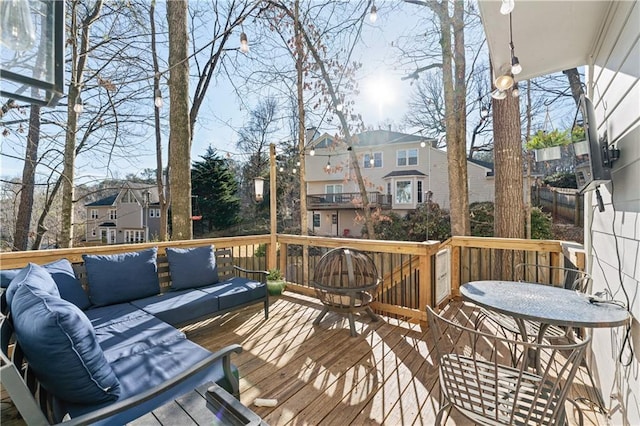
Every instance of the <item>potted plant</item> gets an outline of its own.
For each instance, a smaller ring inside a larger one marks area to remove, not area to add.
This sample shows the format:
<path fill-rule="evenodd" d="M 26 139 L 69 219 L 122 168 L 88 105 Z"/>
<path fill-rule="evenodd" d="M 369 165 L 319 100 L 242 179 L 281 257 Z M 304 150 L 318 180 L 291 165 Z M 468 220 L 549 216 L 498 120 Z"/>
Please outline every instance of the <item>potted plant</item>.
<path fill-rule="evenodd" d="M 286 283 L 279 269 L 273 268 L 268 271 L 267 276 L 267 287 L 269 295 L 276 296 L 281 295 L 286 286 Z"/>
<path fill-rule="evenodd" d="M 560 159 L 562 152 L 560 147 L 572 143 L 572 138 L 568 131 L 562 131 L 555 129 L 549 132 L 541 130 L 535 133 L 527 143 L 526 148 L 535 151 L 536 162 Z"/>

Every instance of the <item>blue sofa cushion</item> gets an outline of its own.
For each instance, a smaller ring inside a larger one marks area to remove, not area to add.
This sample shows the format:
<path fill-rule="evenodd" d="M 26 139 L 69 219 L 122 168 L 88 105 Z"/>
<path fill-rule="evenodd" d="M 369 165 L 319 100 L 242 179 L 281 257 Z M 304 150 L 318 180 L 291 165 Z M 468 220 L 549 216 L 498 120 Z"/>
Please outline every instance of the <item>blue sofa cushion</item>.
<path fill-rule="evenodd" d="M 29 265 L 24 284 L 18 287 L 12 299 L 11 310 L 17 340 L 22 348 L 31 368 L 43 386 L 57 398 L 84 404 L 92 404 L 116 400 L 120 394 L 120 384 L 97 341 L 94 331 L 88 319 L 78 307 L 67 301 L 43 291 L 43 287 L 54 285 L 53 280 L 43 268 L 36 265 Z M 50 280 L 50 284 L 44 285 L 38 281 Z"/>
<path fill-rule="evenodd" d="M 190 248 L 167 248 L 166 253 L 171 276 L 171 289 L 180 289 L 195 288 L 210 285 L 218 282 L 218 272 L 213 245 Z"/>
<path fill-rule="evenodd" d="M 123 322 L 143 316 L 149 315 L 129 302 L 99 307 L 93 307 L 85 311 L 84 312 L 90 321 L 94 329 L 96 329 L 116 323 Z"/>
<path fill-rule="evenodd" d="M 134 396 L 164 382 L 169 379 L 183 372 L 193 365 L 209 356 L 210 352 L 185 338 L 179 341 L 155 346 L 146 351 L 142 352 L 120 359 L 112 364 L 116 375 L 120 378 L 122 391 L 118 401 Z M 230 392 L 230 387 L 225 379 L 221 360 L 208 368 L 192 376 L 185 381 L 154 398 L 128 410 L 106 419 L 96 424 L 125 424 L 180 396 L 209 381 L 215 382 Z M 57 415 L 58 419 L 67 411 L 72 418 L 95 410 L 107 404 L 86 405 L 72 404 L 63 401 L 58 401 L 59 409 Z M 233 366 L 233 372 L 237 375 L 237 369 Z"/>
<path fill-rule="evenodd" d="M 123 358 L 128 357 L 146 351 L 155 346 L 162 344 L 169 344 L 176 341 L 186 339 L 184 334 L 175 328 L 153 316 L 145 313 L 144 315 L 118 322 L 114 322 L 95 329 L 97 339 L 104 352 L 105 358 L 109 363 L 113 363 Z"/>
<path fill-rule="evenodd" d="M 174 291 L 130 302 L 137 307 L 174 326 L 189 322 L 206 315 L 213 314 L 219 310 L 218 297 L 217 295 L 204 292 L 197 289 Z"/>
<path fill-rule="evenodd" d="M 156 261 L 157 257 L 157 246 L 141 251 L 115 254 L 111 255 L 83 255 L 85 265 L 87 273 L 90 301 L 97 306 L 102 306 L 125 302 L 154 295 L 160 292 Z"/>
<path fill-rule="evenodd" d="M 48 273 L 49 272 L 58 288 L 60 297 L 74 304 L 83 310 L 88 308 L 91 304 L 87 295 L 78 279 L 76 277 L 71 263 L 66 259 L 61 259 L 44 265 L 42 265 Z M 0 279 L 2 287 L 8 287 L 9 282 L 19 273 L 21 269 L 12 269 L 0 271 Z"/>
<path fill-rule="evenodd" d="M 42 267 L 32 263 L 29 263 L 26 267 L 18 271 L 14 276 L 7 288 L 6 293 L 6 300 L 10 310 L 11 309 L 12 301 L 15 295 L 21 287 L 28 285 L 34 289 L 37 289 L 45 293 L 56 297 L 60 297 L 59 290 L 50 274 Z"/>
<path fill-rule="evenodd" d="M 47 264 L 43 266 L 51 275 L 57 285 L 61 298 L 72 303 L 82 310 L 84 310 L 90 307 L 91 303 L 87 294 L 83 288 L 79 280 L 76 278 L 75 273 L 71 264 L 68 259 L 62 259 Z"/>
<path fill-rule="evenodd" d="M 266 284 L 253 280 L 242 277 L 235 277 L 209 287 L 201 288 L 200 290 L 218 297 L 219 309 L 224 310 L 232 308 L 236 306 L 266 298 L 267 296 Z"/>

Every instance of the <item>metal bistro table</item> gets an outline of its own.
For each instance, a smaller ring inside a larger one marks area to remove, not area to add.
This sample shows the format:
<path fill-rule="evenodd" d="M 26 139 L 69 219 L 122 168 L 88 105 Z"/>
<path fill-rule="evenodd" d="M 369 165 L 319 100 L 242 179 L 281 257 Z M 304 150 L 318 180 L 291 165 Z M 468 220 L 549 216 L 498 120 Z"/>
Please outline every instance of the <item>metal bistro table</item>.
<path fill-rule="evenodd" d="M 511 316 L 517 321 L 528 320 L 541 322 L 538 343 L 543 339 L 546 328 L 551 325 L 571 327 L 600 328 L 614 327 L 626 324 L 630 317 L 628 311 L 620 306 L 604 303 L 590 302 L 586 295 L 562 288 L 539 284 L 522 282 L 502 281 L 476 281 L 461 285 L 460 292 L 463 298 L 485 308 Z M 522 338 L 527 338 L 525 333 Z"/>
<path fill-rule="evenodd" d="M 523 339 L 528 339 L 524 320 L 536 321 L 540 323 L 539 331 L 536 337 L 538 343 L 542 342 L 546 329 L 551 325 L 570 327 L 601 328 L 609 328 L 624 325 L 631 319 L 627 310 L 617 305 L 606 303 L 591 302 L 587 295 L 563 288 L 533 283 L 506 281 L 473 281 L 460 286 L 460 293 L 464 299 L 484 308 L 502 313 L 513 317 L 521 331 Z M 605 409 L 599 390 L 595 388 L 601 409 Z M 534 365 L 539 368 L 538 357 L 535 353 Z M 590 371 L 589 375 L 593 383 Z"/>

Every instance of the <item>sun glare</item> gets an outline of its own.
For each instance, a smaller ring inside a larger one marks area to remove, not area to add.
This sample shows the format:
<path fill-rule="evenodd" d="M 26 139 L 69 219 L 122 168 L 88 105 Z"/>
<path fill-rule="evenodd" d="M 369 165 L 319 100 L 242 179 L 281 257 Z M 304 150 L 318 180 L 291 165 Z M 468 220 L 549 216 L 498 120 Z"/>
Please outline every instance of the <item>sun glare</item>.
<path fill-rule="evenodd" d="M 389 78 L 383 75 L 378 75 L 369 79 L 366 84 L 366 90 L 367 96 L 371 102 L 375 104 L 380 109 L 395 103 L 396 99 L 396 94 Z"/>

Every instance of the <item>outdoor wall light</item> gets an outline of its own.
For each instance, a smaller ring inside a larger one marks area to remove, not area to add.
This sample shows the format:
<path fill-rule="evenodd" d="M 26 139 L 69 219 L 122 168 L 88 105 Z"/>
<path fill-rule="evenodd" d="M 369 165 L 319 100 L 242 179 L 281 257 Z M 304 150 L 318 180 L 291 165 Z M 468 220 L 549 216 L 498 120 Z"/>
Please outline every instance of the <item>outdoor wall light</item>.
<path fill-rule="evenodd" d="M 491 96 L 492 98 L 497 100 L 501 100 L 506 98 L 506 93 L 507 92 L 496 89 L 491 93 Z"/>
<path fill-rule="evenodd" d="M 501 14 L 506 15 L 510 14 L 514 9 L 515 5 L 515 1 L 513 0 L 502 0 L 500 11 Z"/>
<path fill-rule="evenodd" d="M 508 89 L 512 87 L 514 83 L 514 79 L 510 72 L 508 73 L 500 76 L 496 78 L 495 83 L 494 81 L 496 88 L 497 88 L 502 91 L 508 90 Z"/>
<path fill-rule="evenodd" d="M 48 106 L 55 106 L 63 94 L 64 80 L 64 1 L 1 0 L 0 5 L 0 96 L 29 104 Z"/>
<path fill-rule="evenodd" d="M 264 198 L 264 178 L 260 177 L 255 177 L 254 179 L 255 193 L 255 198 L 256 202 L 262 202 Z"/>
<path fill-rule="evenodd" d="M 248 53 L 249 51 L 248 39 L 246 33 L 244 32 L 242 32 L 240 36 L 240 51 L 243 53 Z"/>
<path fill-rule="evenodd" d="M 372 5 L 370 12 L 370 19 L 371 23 L 375 23 L 377 20 L 377 9 L 375 5 L 376 4 Z"/>
<path fill-rule="evenodd" d="M 162 93 L 160 89 L 156 89 L 155 91 L 155 95 L 154 100 L 155 107 L 159 109 L 163 107 L 163 102 Z"/>

